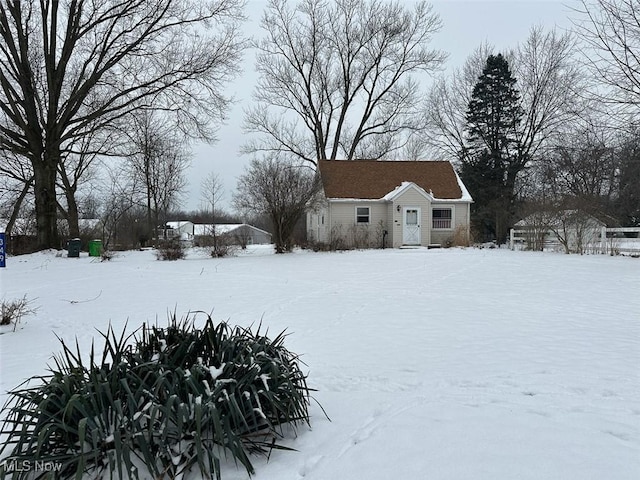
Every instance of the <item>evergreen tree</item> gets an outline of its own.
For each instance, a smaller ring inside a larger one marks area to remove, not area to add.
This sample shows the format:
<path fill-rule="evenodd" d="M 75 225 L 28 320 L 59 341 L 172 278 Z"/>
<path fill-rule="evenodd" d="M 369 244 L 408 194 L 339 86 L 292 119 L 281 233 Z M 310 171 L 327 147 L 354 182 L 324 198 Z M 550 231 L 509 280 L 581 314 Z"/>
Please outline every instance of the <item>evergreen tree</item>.
<path fill-rule="evenodd" d="M 635 132 L 625 143 L 618 154 L 620 163 L 618 169 L 618 195 L 615 207 L 617 216 L 622 225 L 640 226 L 640 138 L 637 132 Z"/>
<path fill-rule="evenodd" d="M 502 54 L 489 56 L 473 90 L 466 114 L 466 127 L 467 135 L 465 149 L 462 153 L 461 177 L 475 201 L 472 210 L 472 223 L 477 231 L 486 239 L 495 238 L 500 242 L 504 241 L 514 213 L 516 176 L 524 169 L 527 160 L 518 137 L 518 130 L 523 113 L 520 103 L 519 93 L 515 87 L 516 80 L 512 75 L 507 61 Z"/>

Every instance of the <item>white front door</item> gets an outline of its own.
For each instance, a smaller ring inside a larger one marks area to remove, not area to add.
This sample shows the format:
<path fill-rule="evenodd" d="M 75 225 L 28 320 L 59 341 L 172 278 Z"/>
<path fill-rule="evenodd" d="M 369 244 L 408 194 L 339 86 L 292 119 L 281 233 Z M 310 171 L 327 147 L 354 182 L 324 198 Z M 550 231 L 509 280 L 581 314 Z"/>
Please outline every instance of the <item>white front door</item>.
<path fill-rule="evenodd" d="M 421 209 L 418 207 L 405 207 L 403 211 L 403 244 L 408 245 L 421 245 L 421 228 L 420 224 L 421 216 Z"/>

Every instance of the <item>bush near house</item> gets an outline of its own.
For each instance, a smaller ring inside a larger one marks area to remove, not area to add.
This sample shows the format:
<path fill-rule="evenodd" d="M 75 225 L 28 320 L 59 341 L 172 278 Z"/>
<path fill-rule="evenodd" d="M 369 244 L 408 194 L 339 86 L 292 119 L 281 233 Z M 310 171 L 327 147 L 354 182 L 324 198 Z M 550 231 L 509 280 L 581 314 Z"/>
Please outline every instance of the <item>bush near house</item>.
<path fill-rule="evenodd" d="M 447 241 L 445 247 L 469 247 L 473 242 L 470 233 L 465 225 L 457 226 L 452 235 Z"/>
<path fill-rule="evenodd" d="M 282 333 L 271 339 L 248 328 L 232 327 L 225 323 L 216 324 L 208 315 L 203 327 L 196 328 L 193 315 L 178 321 L 174 313 L 166 328 L 147 326 L 128 336 L 124 332 L 118 335 L 111 329 L 102 334 L 105 343 L 99 363 L 93 346 L 86 362 L 83 352 L 62 342 L 62 353 L 55 358 L 50 374 L 32 379 L 37 385 L 13 389 L 1 415 L 5 418 L 0 433 L 6 439 L 0 450 L 5 465 L 41 462 L 59 465 L 56 478 L 69 479 L 88 474 L 93 478 L 179 478 L 193 469 L 204 478 L 221 478 L 220 460 L 230 456 L 250 473 L 254 471 L 249 454 L 267 454 L 274 448 L 287 449 L 277 443 L 287 425 L 309 424 L 309 390 L 297 356 L 283 346 L 286 335 Z M 13 479 L 30 478 L 31 472 L 13 471 Z"/>
<path fill-rule="evenodd" d="M 176 238 L 162 241 L 158 246 L 156 253 L 157 260 L 167 260 L 172 261 L 181 259 L 185 259 L 186 254 L 184 246 L 180 240 Z"/>

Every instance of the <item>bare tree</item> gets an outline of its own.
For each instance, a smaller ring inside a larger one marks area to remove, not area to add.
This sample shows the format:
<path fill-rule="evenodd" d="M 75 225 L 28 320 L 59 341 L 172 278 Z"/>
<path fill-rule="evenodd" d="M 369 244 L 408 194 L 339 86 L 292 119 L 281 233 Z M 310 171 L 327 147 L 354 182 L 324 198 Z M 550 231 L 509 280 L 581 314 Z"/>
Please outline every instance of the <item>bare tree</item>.
<path fill-rule="evenodd" d="M 441 23 L 429 4 L 420 1 L 408 9 L 402 3 L 377 0 L 337 0 L 333 2 L 318 0 L 303 0 L 293 6 L 286 0 L 270 0 L 261 24 L 267 36 L 254 44 L 258 51 L 257 66 L 260 78 L 254 94 L 257 105 L 246 112 L 245 127 L 247 131 L 260 134 L 260 138 L 246 145 L 244 152 L 286 152 L 314 165 L 318 160 L 342 158 L 350 160 L 363 155 L 369 158 L 387 157 L 402 146 L 407 139 L 402 136 L 421 127 L 417 107 L 418 84 L 414 75 L 438 70 L 446 57 L 442 52 L 429 48 L 430 38 L 440 29 Z"/>
<path fill-rule="evenodd" d="M 130 1 L 112 0 L 96 1 L 10 0 L 0 3 L 0 148 L 10 150 L 27 159 L 33 167 L 38 243 L 41 248 L 58 247 L 56 189 L 56 175 L 71 142 L 86 135 L 89 130 L 106 128 L 132 111 L 144 107 L 163 109 L 179 118 L 179 125 L 196 135 L 212 139 L 211 121 L 222 117 L 229 101 L 221 93 L 223 85 L 236 74 L 243 42 L 238 30 L 243 0 L 134 0 Z"/>
<path fill-rule="evenodd" d="M 609 125 L 601 122 L 597 115 L 589 115 L 582 120 L 574 122 L 571 131 L 565 132 L 561 142 L 555 142 L 545 149 L 545 154 L 530 172 L 539 184 L 537 188 L 529 192 L 529 198 L 547 205 L 550 210 L 581 210 L 593 215 L 613 215 L 614 202 L 618 195 L 618 180 L 620 169 L 620 136 Z"/>
<path fill-rule="evenodd" d="M 296 224 L 303 216 L 315 199 L 320 188 L 319 176 L 308 166 L 275 157 L 270 157 L 263 160 L 253 160 L 247 170 L 238 180 L 237 191 L 233 198 L 233 203 L 236 209 L 245 213 L 259 215 L 267 215 L 271 221 L 276 252 L 283 253 L 291 250 L 293 243 L 292 237 Z"/>
<path fill-rule="evenodd" d="M 541 231 L 552 232 L 567 253 L 573 252 L 584 253 L 588 245 L 594 242 L 595 237 L 600 235 L 600 228 L 595 219 L 613 219 L 615 200 L 619 198 L 618 181 L 620 161 L 616 137 L 607 125 L 597 124 L 596 117 L 592 116 L 583 122 L 573 125 L 573 131 L 565 132 L 562 142 L 545 149 L 545 155 L 531 171 L 539 185 L 537 189 L 530 192 L 524 211 L 535 211 L 527 219 L 530 225 L 534 223 L 537 215 L 540 220 Z"/>
<path fill-rule="evenodd" d="M 160 116 L 148 111 L 143 111 L 131 116 L 134 120 L 133 128 L 130 134 L 132 151 L 127 155 L 132 176 L 143 189 L 147 214 L 147 231 L 149 235 L 153 234 L 157 239 L 156 229 L 159 224 L 166 222 L 168 211 L 179 204 L 180 196 L 186 185 L 185 171 L 190 163 L 188 155 L 185 150 L 184 137 L 176 133 L 175 129 Z"/>
<path fill-rule="evenodd" d="M 606 90 L 600 92 L 600 98 L 625 106 L 637 107 L 640 103 L 640 14 L 637 0 L 582 0 L 582 7 L 575 10 L 581 17 L 574 22 L 578 33 L 590 48 L 583 57 Z"/>
<path fill-rule="evenodd" d="M 567 139 L 565 145 L 555 147 L 552 156 L 552 164 L 557 192 L 563 195 L 579 199 L 582 207 L 592 213 L 598 211 L 603 212 L 606 205 L 610 203 L 615 194 L 616 176 L 618 169 L 617 153 L 611 145 L 607 145 L 603 140 L 592 137 L 590 132 L 576 140 Z"/>
<path fill-rule="evenodd" d="M 223 194 L 223 186 L 219 176 L 215 172 L 211 172 L 203 179 L 201 186 L 201 193 L 204 210 L 207 220 L 210 225 L 205 233 L 210 236 L 213 242 L 214 253 L 227 253 L 227 247 L 223 246 L 224 252 L 219 251 L 222 246 L 220 242 L 219 233 L 216 228 L 217 214 Z"/>
<path fill-rule="evenodd" d="M 214 172 L 210 172 L 203 180 L 201 184 L 201 198 L 204 209 L 210 216 L 210 222 L 215 224 L 216 215 L 220 207 L 224 192 L 223 184 L 219 175 Z"/>
<path fill-rule="evenodd" d="M 575 37 L 571 32 L 560 33 L 555 29 L 545 32 L 541 26 L 534 26 L 530 31 L 527 40 L 518 46 L 515 52 L 513 66 L 515 75 L 519 80 L 519 86 L 524 115 L 520 132 L 520 142 L 524 150 L 523 155 L 534 160 L 540 148 L 549 144 L 549 140 L 560 140 L 589 106 L 584 96 L 585 77 L 577 60 L 577 45 Z"/>
<path fill-rule="evenodd" d="M 103 185 L 105 189 L 102 193 L 102 211 L 100 216 L 103 230 L 102 235 L 104 242 L 105 249 L 112 248 L 114 243 L 118 243 L 125 236 L 122 220 L 139 205 L 138 193 L 141 189 L 135 176 L 126 175 L 122 175 L 122 166 L 119 165 L 115 168 L 111 168 L 105 164 L 103 170 L 106 174 L 106 180 Z M 139 236 L 139 232 L 133 232 L 134 236 Z M 132 242 L 141 240 L 139 238 L 135 238 Z"/>
<path fill-rule="evenodd" d="M 476 84 L 488 57 L 493 53 L 493 46 L 483 42 L 468 58 L 462 68 L 454 70 L 450 76 L 440 76 L 435 82 L 427 94 L 423 109 L 423 113 L 427 124 L 425 139 L 427 145 L 423 148 L 431 150 L 436 158 L 446 158 L 453 161 L 460 160 L 465 145 L 466 111 L 470 102 L 473 89 Z"/>

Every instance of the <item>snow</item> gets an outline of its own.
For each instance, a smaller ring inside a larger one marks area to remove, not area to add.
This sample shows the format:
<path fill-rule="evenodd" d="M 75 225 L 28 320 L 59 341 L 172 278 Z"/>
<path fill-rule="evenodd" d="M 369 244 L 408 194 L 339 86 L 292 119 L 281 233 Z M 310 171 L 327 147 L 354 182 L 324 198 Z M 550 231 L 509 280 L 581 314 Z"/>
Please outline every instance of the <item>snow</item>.
<path fill-rule="evenodd" d="M 222 363 L 220 367 L 218 369 L 214 366 L 209 366 L 209 371 L 213 381 L 217 381 L 216 380 L 223 372 L 226 365 L 226 363 Z"/>
<path fill-rule="evenodd" d="M 287 329 L 286 348 L 301 355 L 314 396 L 331 418 L 330 422 L 316 403 L 311 403 L 312 429 L 303 428 L 283 441 L 298 452 L 273 451 L 269 459 L 255 458 L 256 480 L 389 479 L 593 479 L 638 480 L 640 471 L 640 259 L 599 255 L 569 255 L 489 249 L 398 249 L 328 253 L 299 252 L 275 256 L 267 246 L 255 246 L 236 257 L 212 259 L 204 250 L 191 249 L 185 261 L 159 262 L 152 251 L 123 252 L 107 263 L 85 256 L 70 258 L 52 251 L 10 258 L 0 273 L 3 300 L 28 297 L 38 310 L 21 321 L 14 333 L 11 328 L 0 329 L 0 402 L 7 400 L 6 392 L 30 376 L 42 374 L 60 348 L 56 335 L 88 351 L 92 340 L 101 345 L 95 330 L 136 328 L 144 322 L 166 324 L 167 312 L 210 311 L 215 319 L 245 326 L 261 324 L 271 337 Z M 247 480 L 247 474 L 230 460 L 221 475 L 224 480 Z"/>
<path fill-rule="evenodd" d="M 389 201 L 393 201 L 407 190 L 413 188 L 419 192 L 419 193 L 428 198 L 435 199 L 432 191 L 430 190 L 428 192 L 418 185 L 413 182 L 404 181 L 393 190 L 385 195 L 381 200 Z"/>
<path fill-rule="evenodd" d="M 268 380 L 270 380 L 270 376 L 267 374 L 261 374 L 260 377 L 266 391 L 270 391 L 269 390 Z"/>
<path fill-rule="evenodd" d="M 462 192 L 461 200 L 466 201 L 473 202 L 473 199 L 470 194 L 466 187 L 460 178 L 458 174 L 454 168 L 454 173 L 456 177 L 456 180 Z"/>

